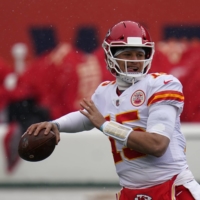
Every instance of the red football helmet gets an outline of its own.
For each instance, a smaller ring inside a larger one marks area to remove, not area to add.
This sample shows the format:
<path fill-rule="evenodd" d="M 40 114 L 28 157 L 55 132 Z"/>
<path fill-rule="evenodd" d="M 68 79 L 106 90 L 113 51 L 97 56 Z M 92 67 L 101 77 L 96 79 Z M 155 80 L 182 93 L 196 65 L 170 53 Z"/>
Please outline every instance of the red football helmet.
<path fill-rule="evenodd" d="M 151 38 L 147 30 L 142 26 L 138 23 L 130 21 L 123 21 L 117 24 L 109 30 L 103 42 L 102 46 L 105 52 L 106 56 L 106 60 L 107 66 L 110 71 L 114 76 L 118 76 L 123 80 L 130 83 L 134 82 L 139 79 L 146 74 L 147 74 L 151 66 L 152 59 L 154 54 L 154 42 L 152 42 Z M 144 50 L 145 52 L 145 60 L 134 61 L 132 60 L 122 60 L 125 62 L 125 72 L 121 71 L 119 66 L 117 62 L 117 60 L 121 60 L 123 59 L 117 59 L 114 55 L 116 51 L 121 49 L 123 48 L 139 48 Z M 128 72 L 127 67 L 127 62 L 143 62 L 143 70 L 140 72 Z"/>

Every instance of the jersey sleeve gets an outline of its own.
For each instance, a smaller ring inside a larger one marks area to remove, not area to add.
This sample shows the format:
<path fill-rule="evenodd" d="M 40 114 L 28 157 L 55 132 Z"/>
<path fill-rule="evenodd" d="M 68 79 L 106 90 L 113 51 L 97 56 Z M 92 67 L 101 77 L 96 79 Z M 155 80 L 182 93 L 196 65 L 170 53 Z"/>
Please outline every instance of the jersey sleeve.
<path fill-rule="evenodd" d="M 52 121 L 52 122 L 60 124 L 59 125 L 60 132 L 74 133 L 79 132 L 90 130 L 94 128 L 94 126 L 90 120 L 85 116 L 78 111 L 75 111 L 61 117 Z"/>
<path fill-rule="evenodd" d="M 149 84 L 150 88 L 149 88 L 147 105 L 149 106 L 156 105 L 156 104 L 159 105 L 165 104 L 166 105 L 171 105 L 177 108 L 178 108 L 178 113 L 180 114 L 182 111 L 184 103 L 184 96 L 182 90 L 182 85 L 178 79 L 171 75 L 162 75 L 151 79 Z"/>

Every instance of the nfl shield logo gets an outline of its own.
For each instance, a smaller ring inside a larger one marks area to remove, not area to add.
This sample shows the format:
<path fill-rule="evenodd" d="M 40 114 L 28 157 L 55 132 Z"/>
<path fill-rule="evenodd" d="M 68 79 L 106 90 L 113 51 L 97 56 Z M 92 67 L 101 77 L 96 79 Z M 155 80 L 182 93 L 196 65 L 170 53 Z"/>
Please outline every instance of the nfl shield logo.
<path fill-rule="evenodd" d="M 116 100 L 116 106 L 119 106 L 119 100 L 120 99 Z"/>

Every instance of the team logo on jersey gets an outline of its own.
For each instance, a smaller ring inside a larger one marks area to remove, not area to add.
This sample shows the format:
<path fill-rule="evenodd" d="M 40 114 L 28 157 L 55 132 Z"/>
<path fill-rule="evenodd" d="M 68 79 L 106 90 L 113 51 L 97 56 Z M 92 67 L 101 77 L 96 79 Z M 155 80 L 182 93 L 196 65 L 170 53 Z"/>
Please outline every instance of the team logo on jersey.
<path fill-rule="evenodd" d="M 152 198 L 146 195 L 140 194 L 139 195 L 138 194 L 134 200 L 152 200 Z"/>
<path fill-rule="evenodd" d="M 136 106 L 140 106 L 144 103 L 145 99 L 145 95 L 143 91 L 142 90 L 138 90 L 134 92 L 131 97 L 131 101 L 132 105 L 138 107 Z"/>

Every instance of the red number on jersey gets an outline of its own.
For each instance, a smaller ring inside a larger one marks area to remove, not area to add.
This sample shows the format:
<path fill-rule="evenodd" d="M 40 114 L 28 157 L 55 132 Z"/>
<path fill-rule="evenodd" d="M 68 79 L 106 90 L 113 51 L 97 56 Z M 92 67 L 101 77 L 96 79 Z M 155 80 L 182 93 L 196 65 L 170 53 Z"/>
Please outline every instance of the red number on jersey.
<path fill-rule="evenodd" d="M 122 150 L 122 152 L 117 150 L 116 143 L 116 142 L 113 138 L 109 137 L 109 139 L 111 143 L 112 152 L 115 164 L 116 164 L 123 161 L 123 159 L 121 153 L 123 153 L 124 157 L 129 160 L 132 160 L 146 156 L 145 155 L 145 154 L 138 152 L 127 147 L 124 147 Z M 116 121 L 119 123 L 123 124 L 125 122 L 130 121 L 134 121 L 139 120 L 138 112 L 136 109 L 135 111 L 131 111 L 126 113 L 117 114 L 116 117 Z M 138 128 L 133 129 L 136 131 L 145 131 L 144 129 Z M 110 116 L 108 116 L 104 118 L 108 121 L 110 121 Z"/>

